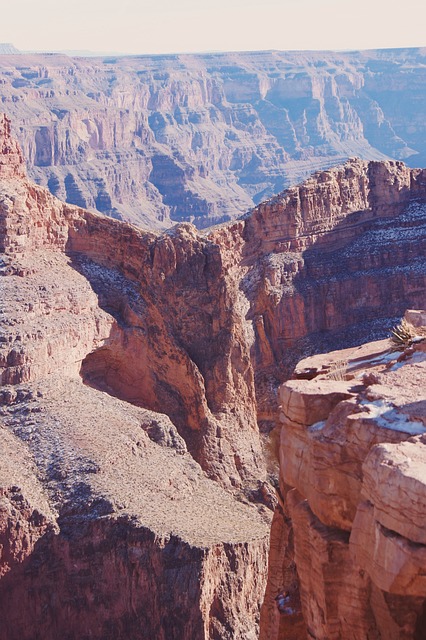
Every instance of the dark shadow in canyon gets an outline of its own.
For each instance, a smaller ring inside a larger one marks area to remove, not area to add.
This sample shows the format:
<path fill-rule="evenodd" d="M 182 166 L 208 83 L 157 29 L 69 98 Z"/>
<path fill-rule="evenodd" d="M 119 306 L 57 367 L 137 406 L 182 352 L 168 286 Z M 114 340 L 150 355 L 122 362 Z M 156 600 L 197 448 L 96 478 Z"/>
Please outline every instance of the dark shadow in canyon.
<path fill-rule="evenodd" d="M 82 640 L 143 640 L 148 637 L 160 640 L 179 640 L 184 637 L 203 637 L 204 625 L 200 607 L 195 605 L 200 599 L 199 569 L 203 550 L 193 548 L 173 535 L 167 540 L 161 541 L 154 532 L 123 517 L 114 520 L 98 519 L 82 514 L 58 518 L 60 533 L 48 532 L 36 542 L 31 554 L 22 562 L 15 564 L 2 578 L 0 585 L 0 640 L 74 640 L 78 637 Z"/>
<path fill-rule="evenodd" d="M 119 273 L 117 269 L 101 266 L 83 255 L 72 255 L 71 266 L 84 276 L 97 296 L 99 307 L 114 318 L 115 322 L 103 345 L 86 355 L 81 364 L 80 375 L 85 384 L 133 405 L 159 413 L 168 415 L 187 444 L 188 449 L 197 461 L 200 455 L 199 432 L 189 427 L 188 409 L 183 397 L 174 380 L 170 380 L 168 376 L 169 365 L 174 365 L 171 361 L 177 355 L 169 352 L 160 344 L 162 335 L 152 318 L 148 302 L 143 299 L 137 284 Z M 180 384 L 185 381 L 181 377 Z M 162 366 L 156 359 L 162 361 Z"/>

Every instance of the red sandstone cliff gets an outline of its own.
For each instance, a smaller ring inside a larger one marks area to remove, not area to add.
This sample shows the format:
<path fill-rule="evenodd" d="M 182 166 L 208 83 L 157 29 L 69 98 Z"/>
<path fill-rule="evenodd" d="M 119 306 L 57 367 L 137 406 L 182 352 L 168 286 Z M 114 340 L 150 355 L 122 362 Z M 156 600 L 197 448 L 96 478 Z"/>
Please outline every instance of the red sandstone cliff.
<path fill-rule="evenodd" d="M 89 629 L 93 638 L 160 637 L 256 638 L 266 573 L 267 523 L 266 507 L 253 507 L 249 500 L 271 501 L 257 419 L 267 431 L 277 418 L 276 389 L 302 353 L 330 345 L 355 343 L 381 332 L 407 306 L 419 306 L 426 289 L 425 248 L 425 174 L 398 163 L 365 163 L 358 160 L 321 174 L 258 207 L 247 218 L 200 235 L 189 223 L 159 235 L 64 204 L 22 176 L 22 156 L 10 137 L 7 119 L 1 119 L 0 229 L 2 313 L 0 317 L 1 433 L 12 460 L 2 474 L 3 499 L 1 517 L 3 578 L 0 584 L 2 613 L 10 638 L 30 638 L 35 624 L 46 639 L 59 637 L 67 627 L 80 636 Z"/>
<path fill-rule="evenodd" d="M 254 508 L 241 495 L 238 500 L 209 477 L 229 487 L 254 486 L 264 474 L 255 415 L 253 380 L 248 356 L 238 338 L 241 322 L 232 309 L 215 248 L 185 227 L 162 238 L 63 204 L 22 177 L 21 157 L 9 136 L 9 123 L 3 118 L 1 124 L 3 159 L 0 187 L 1 270 L 0 435 L 2 442 L 0 524 L 0 604 L 3 638 L 14 639 L 73 637 L 114 638 L 256 638 L 266 573 L 268 515 L 265 507 Z M 223 311 L 211 313 L 215 295 Z M 202 358 L 202 345 L 210 349 L 210 360 Z M 201 301 L 206 320 L 198 314 Z M 192 353 L 186 343 L 192 335 Z M 170 314 L 174 298 L 177 312 Z"/>
<path fill-rule="evenodd" d="M 425 199 L 426 171 L 410 170 L 401 163 L 364 163 L 354 160 L 341 167 L 317 174 L 304 183 L 261 205 L 247 218 L 245 230 L 247 259 L 252 266 L 244 282 L 251 300 L 250 317 L 255 320 L 258 336 L 255 348 L 256 370 L 258 381 L 258 403 L 266 416 L 272 404 L 268 396 L 276 381 L 286 379 L 301 355 L 380 337 L 380 325 L 392 326 L 393 319 L 402 316 L 406 307 L 421 307 L 424 301 L 425 279 Z M 260 387 L 265 391 L 264 401 Z"/>
<path fill-rule="evenodd" d="M 305 623 L 305 630 L 298 637 L 353 639 L 378 638 L 393 640 L 425 638 L 426 628 L 426 555 L 424 521 L 426 510 L 425 442 L 426 426 L 426 328 L 418 326 L 419 339 L 408 348 L 396 351 L 388 340 L 304 360 L 296 368 L 295 377 L 281 387 L 280 489 L 282 498 L 273 526 L 273 538 L 276 546 L 271 548 L 271 570 L 263 614 L 262 637 L 287 638 L 286 628 Z M 294 606 L 278 614 L 273 598 L 278 591 L 287 591 Z M 292 572 L 288 571 L 289 563 L 282 560 L 288 545 L 289 531 L 294 542 L 290 550 L 293 556 Z"/>

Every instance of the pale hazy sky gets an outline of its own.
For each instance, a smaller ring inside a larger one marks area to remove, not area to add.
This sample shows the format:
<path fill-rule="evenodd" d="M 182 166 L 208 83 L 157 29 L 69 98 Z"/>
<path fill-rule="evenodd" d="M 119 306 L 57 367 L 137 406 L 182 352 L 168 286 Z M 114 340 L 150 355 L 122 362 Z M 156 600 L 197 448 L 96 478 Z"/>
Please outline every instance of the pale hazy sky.
<path fill-rule="evenodd" d="M 157 53 L 223 50 L 300 49 L 343 49 L 426 46 L 426 0 L 12 0 L 4 10 L 0 28 L 0 42 L 11 42 L 20 50 L 88 49 L 94 51 L 137 53 Z"/>

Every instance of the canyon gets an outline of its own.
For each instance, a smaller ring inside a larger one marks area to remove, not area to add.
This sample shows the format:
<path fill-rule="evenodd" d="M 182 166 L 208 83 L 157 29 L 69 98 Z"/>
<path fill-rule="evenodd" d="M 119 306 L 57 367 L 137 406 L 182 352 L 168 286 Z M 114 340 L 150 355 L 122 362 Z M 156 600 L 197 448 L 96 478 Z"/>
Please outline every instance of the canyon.
<path fill-rule="evenodd" d="M 324 517 L 326 497 L 313 495 L 290 468 L 297 463 L 298 443 L 294 443 L 294 461 L 282 440 L 280 487 L 264 457 L 270 431 L 277 429 L 284 393 L 280 385 L 309 384 L 305 379 L 288 381 L 294 370 L 315 378 L 315 364 L 295 366 L 302 357 L 384 338 L 407 308 L 422 308 L 426 289 L 426 170 L 409 168 L 399 161 L 369 162 L 357 159 L 322 172 L 266 201 L 236 221 L 199 232 L 189 221 L 162 232 L 142 229 L 63 202 L 26 176 L 24 155 L 11 133 L 10 120 L 0 117 L 0 432 L 2 455 L 0 470 L 0 617 L 3 636 L 9 640 L 72 638 L 249 639 L 279 637 L 274 585 L 284 556 L 293 579 L 295 557 L 300 579 L 300 606 L 293 627 L 325 639 L 335 619 L 315 613 L 303 563 L 305 543 L 297 536 L 309 519 Z M 363 536 L 374 536 L 374 527 L 393 527 L 393 521 L 371 513 L 370 504 L 378 511 L 385 500 L 378 490 L 372 466 L 366 510 L 356 511 L 357 561 L 369 577 L 374 559 L 363 553 Z M 339 553 L 346 568 L 347 536 L 357 504 L 354 496 L 344 522 L 327 520 L 323 525 L 342 529 Z M 287 496 L 285 482 L 310 501 L 288 498 L 290 512 L 283 521 L 280 501 Z M 417 545 L 418 535 L 407 521 L 399 535 Z M 409 603 L 422 620 L 420 593 L 413 588 Z M 392 588 L 372 574 L 377 599 Z M 408 437 L 380 441 L 412 446 Z M 306 440 L 306 475 L 315 473 L 308 465 L 310 446 Z M 398 503 L 389 506 L 389 519 L 399 510 Z M 347 638 L 344 625 L 333 637 Z M 353 396 L 345 389 L 337 397 Z"/>
<path fill-rule="evenodd" d="M 396 159 L 415 167 L 426 166 L 425 90 L 425 49 L 392 49 L 357 52 L 262 52 L 87 58 L 58 54 L 18 54 L 9 46 L 0 51 L 0 93 L 3 109 L 13 121 L 14 131 L 24 152 L 30 177 L 62 200 L 149 228 L 167 228 L 175 222 L 190 222 L 201 228 L 239 217 L 260 202 L 309 176 L 313 171 L 330 167 L 355 156 L 368 160 Z"/>

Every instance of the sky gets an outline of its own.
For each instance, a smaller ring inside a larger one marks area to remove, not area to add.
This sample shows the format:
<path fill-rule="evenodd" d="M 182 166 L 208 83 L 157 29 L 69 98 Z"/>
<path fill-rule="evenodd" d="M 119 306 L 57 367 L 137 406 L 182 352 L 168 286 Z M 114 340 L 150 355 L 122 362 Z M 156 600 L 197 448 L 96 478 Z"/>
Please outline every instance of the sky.
<path fill-rule="evenodd" d="M 135 54 L 152 54 L 177 52 L 232 51 L 246 50 L 355 49 L 426 46 L 426 0 L 293 0 L 14 0 L 8 3 L 6 18 L 0 22 L 0 42 L 13 43 L 19 50 L 89 50 L 97 52 L 117 52 Z"/>

